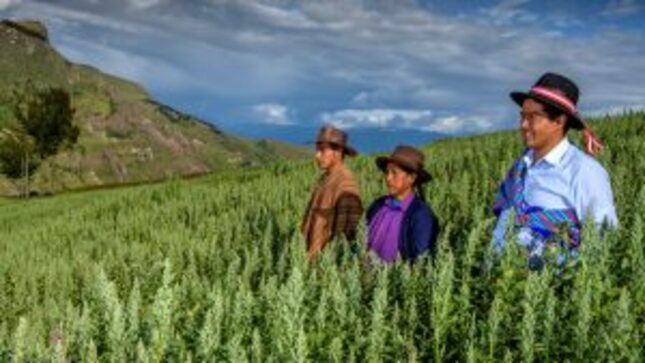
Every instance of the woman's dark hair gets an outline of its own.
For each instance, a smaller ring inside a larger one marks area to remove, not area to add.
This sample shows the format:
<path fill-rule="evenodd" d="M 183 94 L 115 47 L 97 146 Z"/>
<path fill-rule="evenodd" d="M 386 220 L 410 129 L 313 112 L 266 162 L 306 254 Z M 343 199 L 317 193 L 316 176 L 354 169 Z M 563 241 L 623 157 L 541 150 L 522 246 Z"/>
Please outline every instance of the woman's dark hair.
<path fill-rule="evenodd" d="M 422 201 L 426 202 L 426 199 L 425 192 L 422 186 L 426 183 L 421 182 L 421 180 L 418 173 L 415 171 L 406 168 L 402 168 L 408 173 L 417 175 L 416 176 L 416 177 L 413 187 L 415 193 Z"/>
<path fill-rule="evenodd" d="M 418 197 L 424 202 L 426 202 L 426 198 L 424 189 L 423 188 L 424 183 L 419 182 L 418 173 L 417 175 L 417 179 L 416 179 L 414 184 L 414 188 Z"/>

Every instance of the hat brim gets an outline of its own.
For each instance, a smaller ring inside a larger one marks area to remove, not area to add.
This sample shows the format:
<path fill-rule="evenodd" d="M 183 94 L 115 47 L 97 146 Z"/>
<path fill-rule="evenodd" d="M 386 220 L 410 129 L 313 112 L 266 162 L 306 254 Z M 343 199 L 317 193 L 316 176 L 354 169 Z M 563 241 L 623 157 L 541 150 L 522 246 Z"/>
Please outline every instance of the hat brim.
<path fill-rule="evenodd" d="M 524 102 L 528 98 L 547 104 L 560 110 L 564 113 L 569 117 L 570 127 L 574 129 L 579 130 L 585 129 L 585 124 L 578 114 L 572 113 L 558 104 L 548 99 L 537 94 L 528 93 L 519 91 L 515 91 L 510 93 L 510 98 L 521 108 Z"/>
<path fill-rule="evenodd" d="M 340 145 L 340 144 L 328 141 L 310 141 L 305 144 L 315 145 L 322 144 L 329 144 L 337 147 L 342 149 L 344 154 L 351 157 L 354 157 L 358 155 L 358 153 L 356 149 L 349 145 Z"/>
<path fill-rule="evenodd" d="M 417 174 L 417 178 L 421 184 L 426 183 L 432 180 L 432 177 L 430 173 L 423 169 L 416 170 L 416 167 L 407 163 L 406 161 L 399 159 L 385 156 L 381 156 L 376 158 L 375 162 L 378 168 L 384 173 L 387 171 L 387 165 L 392 162 L 408 172 Z"/>

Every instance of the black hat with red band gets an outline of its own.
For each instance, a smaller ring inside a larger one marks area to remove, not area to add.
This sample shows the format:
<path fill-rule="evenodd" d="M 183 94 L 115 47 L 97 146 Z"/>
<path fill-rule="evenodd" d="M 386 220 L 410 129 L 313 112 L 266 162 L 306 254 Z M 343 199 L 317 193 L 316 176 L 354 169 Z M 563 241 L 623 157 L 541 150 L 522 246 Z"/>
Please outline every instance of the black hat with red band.
<path fill-rule="evenodd" d="M 524 101 L 528 98 L 547 104 L 560 110 L 568 116 L 568 121 L 571 128 L 584 131 L 584 142 L 588 153 L 593 155 L 600 151 L 603 146 L 599 139 L 594 135 L 589 126 L 580 115 L 577 106 L 579 95 L 579 90 L 577 86 L 573 81 L 566 77 L 555 73 L 546 73 L 538 79 L 538 80 L 528 92 L 515 91 L 510 93 L 510 98 L 521 107 Z"/>
<path fill-rule="evenodd" d="M 576 107 L 579 96 L 579 90 L 576 84 L 569 79 L 561 75 L 553 73 L 547 73 L 542 76 L 528 92 L 511 92 L 510 97 L 521 107 L 523 103 L 527 98 L 531 98 L 540 102 L 545 103 L 562 111 L 569 116 L 569 120 L 571 128 L 581 130 L 585 128 L 585 123 L 579 115 Z"/>

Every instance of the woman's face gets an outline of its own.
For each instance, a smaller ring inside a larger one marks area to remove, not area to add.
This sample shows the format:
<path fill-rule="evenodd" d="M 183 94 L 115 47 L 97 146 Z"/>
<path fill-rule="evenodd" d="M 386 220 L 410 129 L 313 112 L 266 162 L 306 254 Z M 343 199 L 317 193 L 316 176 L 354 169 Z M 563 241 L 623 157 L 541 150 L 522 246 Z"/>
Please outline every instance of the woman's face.
<path fill-rule="evenodd" d="M 396 164 L 390 162 L 387 166 L 385 174 L 385 178 L 389 193 L 391 195 L 400 199 L 404 198 L 408 193 L 412 192 L 416 178 L 416 174 L 407 172 Z"/>

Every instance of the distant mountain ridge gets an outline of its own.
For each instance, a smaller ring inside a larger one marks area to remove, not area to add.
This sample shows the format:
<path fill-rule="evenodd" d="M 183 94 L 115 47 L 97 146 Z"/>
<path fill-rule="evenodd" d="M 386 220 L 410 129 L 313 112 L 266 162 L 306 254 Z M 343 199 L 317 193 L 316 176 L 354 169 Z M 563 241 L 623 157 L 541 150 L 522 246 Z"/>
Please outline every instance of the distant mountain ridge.
<path fill-rule="evenodd" d="M 305 150 L 289 145 L 267 140 L 253 141 L 224 133 L 214 125 L 156 101 L 138 84 L 104 73 L 91 66 L 75 64 L 66 59 L 50 44 L 47 27 L 37 21 L 23 21 L 1 20 L 0 25 L 0 128 L 5 127 L 13 122 L 9 101 L 10 90 L 29 80 L 38 86 L 62 87 L 70 92 L 75 110 L 75 121 L 82 129 L 77 148 L 62 153 L 43 165 L 34 177 L 33 184 L 37 192 L 53 192 L 61 190 L 124 183 L 133 183 L 164 179 L 171 176 L 185 176 L 238 167 L 262 165 L 277 160 L 302 157 L 308 154 Z M 15 185 L 0 176 L 0 194 L 15 194 Z"/>

